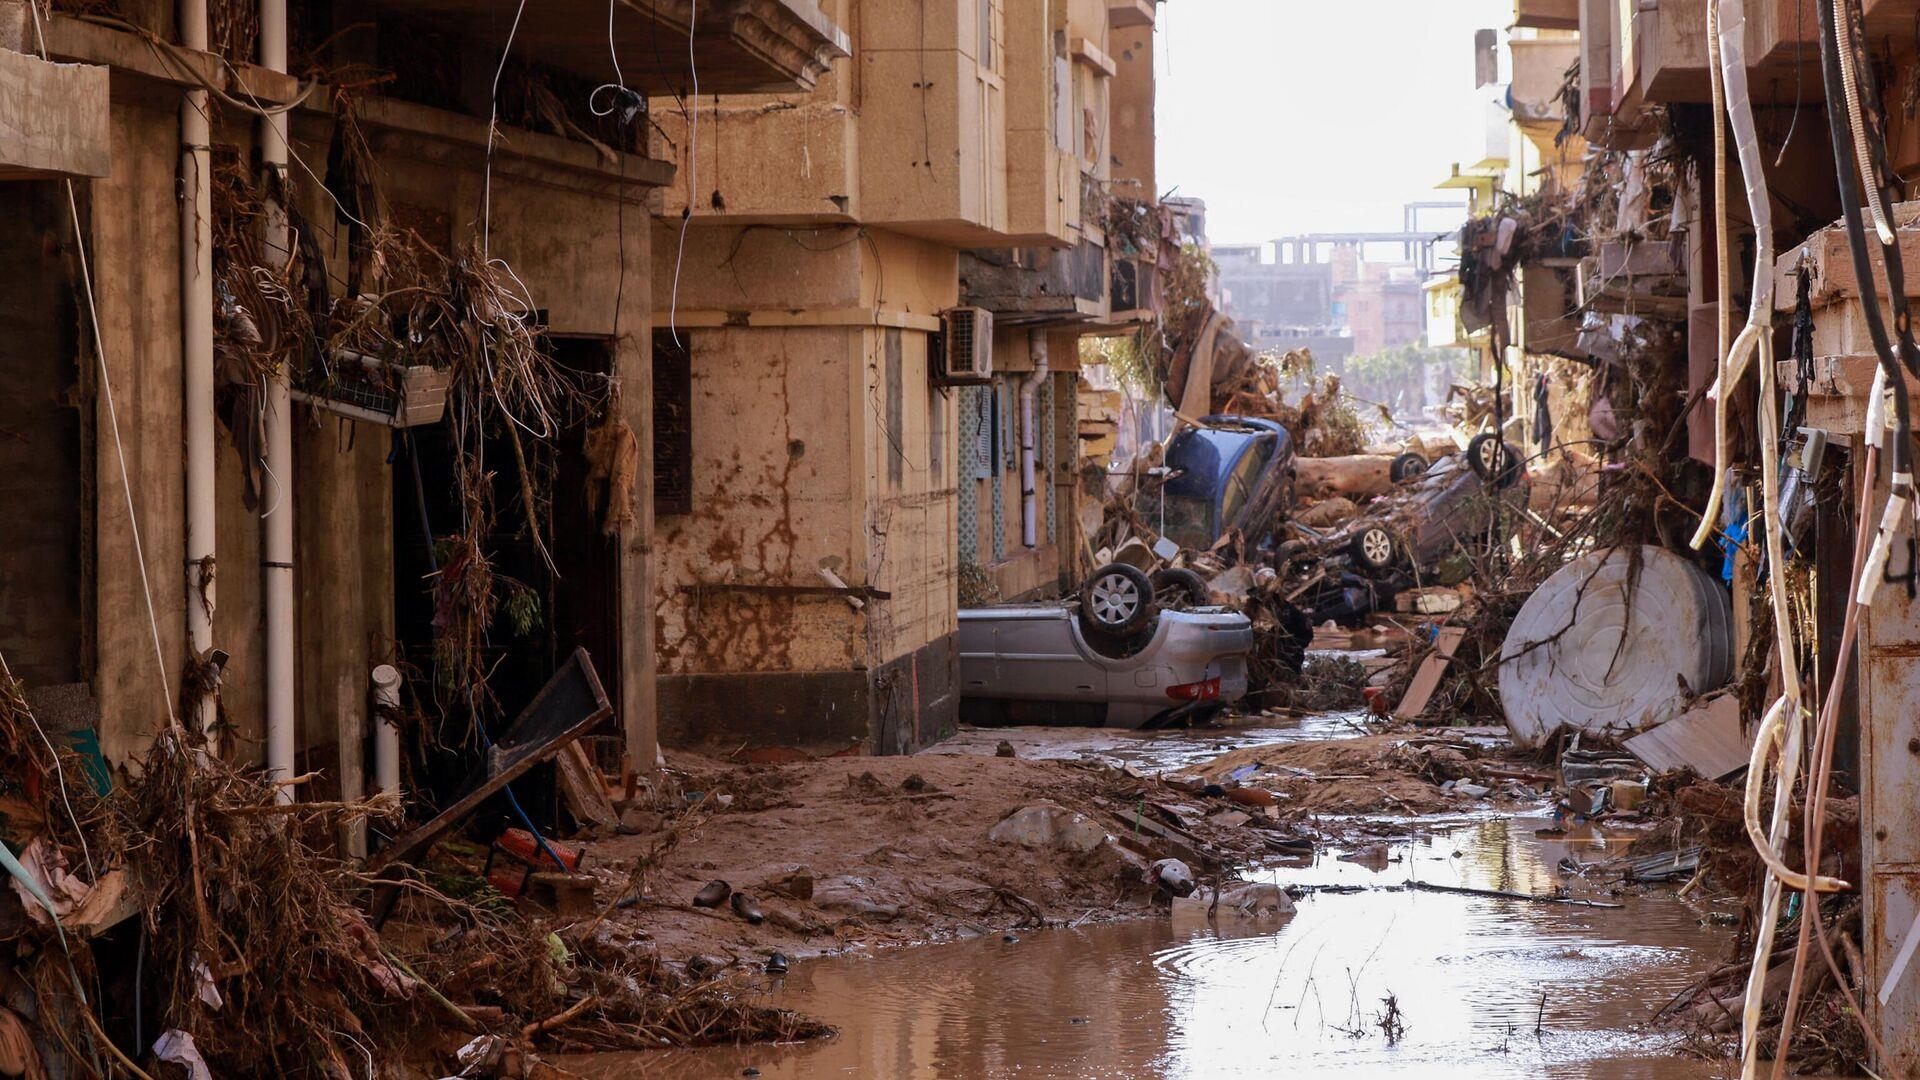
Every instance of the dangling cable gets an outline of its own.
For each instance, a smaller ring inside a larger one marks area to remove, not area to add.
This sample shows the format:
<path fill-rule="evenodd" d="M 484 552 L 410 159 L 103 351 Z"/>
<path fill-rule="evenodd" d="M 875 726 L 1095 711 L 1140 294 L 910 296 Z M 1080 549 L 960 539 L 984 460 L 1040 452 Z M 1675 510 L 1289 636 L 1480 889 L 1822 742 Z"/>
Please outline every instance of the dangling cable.
<path fill-rule="evenodd" d="M 1896 237 L 1883 203 L 1883 194 L 1878 184 L 1874 157 L 1869 148 L 1866 123 L 1861 103 L 1860 76 L 1856 69 L 1857 61 L 1847 11 L 1842 5 L 1834 5 L 1829 19 L 1838 44 L 1840 77 L 1860 184 L 1865 192 L 1877 235 L 1883 245 L 1894 245 Z"/>
<path fill-rule="evenodd" d="M 1849 602 L 1818 726 L 1810 771 L 1810 789 L 1802 825 L 1808 872 L 1813 874 L 1821 863 L 1825 821 L 1824 809 L 1831 777 L 1831 766 L 1841 703 L 1857 635 L 1861 605 Z M 1877 479 L 1880 443 L 1884 435 L 1884 370 L 1877 370 L 1868 406 L 1864 460 L 1860 473 L 1854 545 L 1849 582 L 1858 582 L 1866 559 L 1872 522 L 1872 502 Z M 1775 1053 L 1774 1080 L 1782 1080 L 1792 1041 L 1806 963 L 1812 942 L 1818 934 L 1825 953 L 1831 953 L 1820 920 L 1817 896 L 1807 896 Z"/>
<path fill-rule="evenodd" d="M 1786 564 L 1780 530 L 1778 459 L 1779 422 L 1772 346 L 1773 242 L 1770 201 L 1748 87 L 1744 50 L 1745 34 L 1744 0 L 1709 0 L 1709 11 L 1715 10 L 1727 113 L 1737 149 L 1755 235 L 1755 251 L 1747 322 L 1734 342 L 1727 362 L 1729 383 L 1722 386 L 1722 409 L 1750 359 L 1758 364 L 1762 507 L 1761 516 L 1782 694 L 1769 711 L 1754 745 L 1754 761 L 1746 780 L 1745 805 L 1750 837 L 1768 868 L 1755 937 L 1755 954 L 1742 1011 L 1742 1077 L 1751 1080 L 1756 1074 L 1762 992 L 1774 938 L 1783 883 L 1809 884 L 1786 868 L 1781 858 L 1789 830 L 1792 793 L 1801 755 L 1804 727 L 1792 610 L 1785 579 Z M 1766 782 L 1764 763 L 1775 739 L 1780 740 L 1771 823 L 1763 838 L 1758 827 L 1759 792 Z"/>
<path fill-rule="evenodd" d="M 1851 11 L 1830 0 L 1818 0 L 1823 81 L 1843 220 L 1865 320 L 1879 366 L 1869 400 L 1865 439 L 1867 454 L 1862 485 L 1852 598 L 1817 744 L 1812 796 L 1807 805 L 1809 871 L 1817 869 L 1838 701 L 1845 680 L 1861 610 L 1871 606 L 1892 540 L 1911 497 L 1911 435 L 1908 397 L 1902 369 L 1920 359 L 1913 342 L 1904 291 L 1904 267 L 1896 244 L 1881 244 L 1891 303 L 1900 335 L 1898 362 L 1883 320 L 1867 247 L 1856 180 L 1858 140 L 1865 135 L 1872 152 L 1866 163 L 1884 173 L 1884 148 L 1858 111 L 1859 95 L 1853 97 L 1854 112 L 1842 111 L 1848 88 L 1842 85 L 1842 67 L 1852 67 L 1852 57 L 1842 58 L 1841 28 L 1851 24 Z M 1807 893 L 1799 948 L 1777 1057 L 1783 1060 L 1791 1037 L 1793 1009 L 1809 929 L 1851 1013 L 1877 1057 L 1885 1053 L 1833 951 L 1821 921 L 1817 891 Z M 1882 441 L 1890 412 L 1893 425 L 1891 487 L 1887 507 L 1870 547 L 1864 544 Z M 1852 35 L 1848 32 L 1846 50 L 1852 50 Z M 1870 72 L 1864 89 L 1871 94 Z"/>

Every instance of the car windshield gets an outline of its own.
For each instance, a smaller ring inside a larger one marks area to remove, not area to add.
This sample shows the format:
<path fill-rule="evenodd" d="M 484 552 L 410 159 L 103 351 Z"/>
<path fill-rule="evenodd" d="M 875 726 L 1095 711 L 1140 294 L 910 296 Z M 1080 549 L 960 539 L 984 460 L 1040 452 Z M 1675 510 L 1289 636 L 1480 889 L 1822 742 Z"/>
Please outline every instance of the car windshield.
<path fill-rule="evenodd" d="M 1236 520 L 1250 498 L 1273 451 L 1272 440 L 1262 438 L 1246 453 L 1228 476 L 1222 496 L 1221 528 L 1225 528 Z"/>

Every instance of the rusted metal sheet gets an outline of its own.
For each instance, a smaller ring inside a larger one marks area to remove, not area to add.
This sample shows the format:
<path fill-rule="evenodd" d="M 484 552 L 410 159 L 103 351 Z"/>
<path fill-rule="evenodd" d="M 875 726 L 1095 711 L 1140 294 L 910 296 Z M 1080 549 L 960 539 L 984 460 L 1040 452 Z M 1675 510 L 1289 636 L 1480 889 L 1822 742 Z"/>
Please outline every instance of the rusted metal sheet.
<path fill-rule="evenodd" d="M 1865 886 L 1865 955 L 1869 987 L 1877 994 L 1920 907 L 1920 711 L 1914 707 L 1920 700 L 1920 607 L 1902 584 L 1885 584 L 1861 624 L 1862 697 L 1862 845 L 1868 880 Z M 1884 1004 L 1869 1002 L 1887 1056 L 1879 1063 L 1881 1075 L 1920 1076 L 1920 979 L 1909 969 Z M 1897 553 L 1895 563 L 1907 561 Z"/>

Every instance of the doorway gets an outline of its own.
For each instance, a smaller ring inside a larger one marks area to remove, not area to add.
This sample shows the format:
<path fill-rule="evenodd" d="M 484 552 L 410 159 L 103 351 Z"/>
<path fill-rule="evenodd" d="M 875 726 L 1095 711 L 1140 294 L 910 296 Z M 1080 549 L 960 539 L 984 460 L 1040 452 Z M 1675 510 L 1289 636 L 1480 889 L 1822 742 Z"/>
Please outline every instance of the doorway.
<path fill-rule="evenodd" d="M 497 738 L 577 648 L 585 648 L 610 699 L 618 702 L 622 663 L 620 567 L 617 539 L 602 532 L 600 507 L 589 496 L 588 427 L 595 418 L 574 415 L 556 438 L 538 439 L 521 430 L 517 442 L 495 424 L 476 450 L 490 479 L 491 520 L 479 542 L 491 580 L 493 610 L 474 661 L 485 676 L 485 693 L 465 694 L 456 684 L 464 664 L 450 664 L 440 645 L 448 612 L 439 581 L 452 552 L 448 540 L 462 529 L 469 509 L 462 502 L 458 480 L 462 452 L 450 421 L 396 433 L 394 498 L 395 622 L 398 653 L 416 674 L 426 720 L 439 746 L 421 748 L 428 767 L 421 783 L 442 800 L 455 796 L 489 738 Z M 602 338 L 548 337 L 548 354 L 590 386 L 600 386 L 613 369 L 612 341 Z M 551 817 L 553 794 L 549 766 L 516 785 L 530 812 Z"/>

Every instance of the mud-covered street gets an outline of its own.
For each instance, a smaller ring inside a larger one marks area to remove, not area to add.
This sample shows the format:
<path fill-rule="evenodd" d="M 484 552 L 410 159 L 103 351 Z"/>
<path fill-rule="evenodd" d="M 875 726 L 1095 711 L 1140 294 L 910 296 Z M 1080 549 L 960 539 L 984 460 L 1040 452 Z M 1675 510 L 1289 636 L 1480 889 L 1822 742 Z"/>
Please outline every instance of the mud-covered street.
<path fill-rule="evenodd" d="M 646 947 L 750 998 L 830 1025 L 834 1035 L 798 1044 L 565 1058 L 563 1064 L 591 1076 L 991 1075 L 1015 1070 L 1035 1076 L 1269 1076 L 1276 1072 L 1386 1076 L 1712 1077 L 1710 1023 L 1672 1015 L 1673 1005 L 1729 959 L 1739 898 L 1713 886 L 1678 895 L 1694 874 L 1635 883 L 1632 857 L 1670 848 L 1677 821 L 1646 813 L 1572 824 L 1554 815 L 1552 786 L 1514 783 L 1487 797 L 1451 793 L 1401 763 L 1431 733 L 1382 730 L 1360 713 L 1233 717 L 1203 730 L 1144 733 L 1054 728 L 969 729 L 919 755 L 724 768 L 675 760 L 690 784 L 731 797 L 729 807 L 688 831 L 648 875 L 647 900 L 633 908 Z M 1127 811 L 1150 803 L 1176 807 L 1200 847 L 1220 856 L 1224 903 L 1213 905 L 1210 879 L 1189 898 L 1152 887 L 1144 870 L 1153 846 L 1117 843 L 1129 830 Z M 1089 852 L 995 841 L 995 825 L 1040 800 L 1085 813 L 1114 834 Z M 751 891 L 767 921 L 686 904 L 711 877 Z M 1494 770 L 1525 771 L 1493 728 L 1450 732 Z M 1273 793 L 1270 825 L 1252 825 L 1245 806 L 1203 784 L 1239 773 L 1241 789 Z M 811 900 L 783 894 L 776 883 L 800 869 L 814 876 Z M 607 860 L 658 839 L 640 834 L 601 847 Z M 1248 883 L 1286 894 L 1258 893 L 1248 910 L 1235 909 Z M 1248 842 L 1248 834 L 1299 845 L 1295 854 Z"/>

